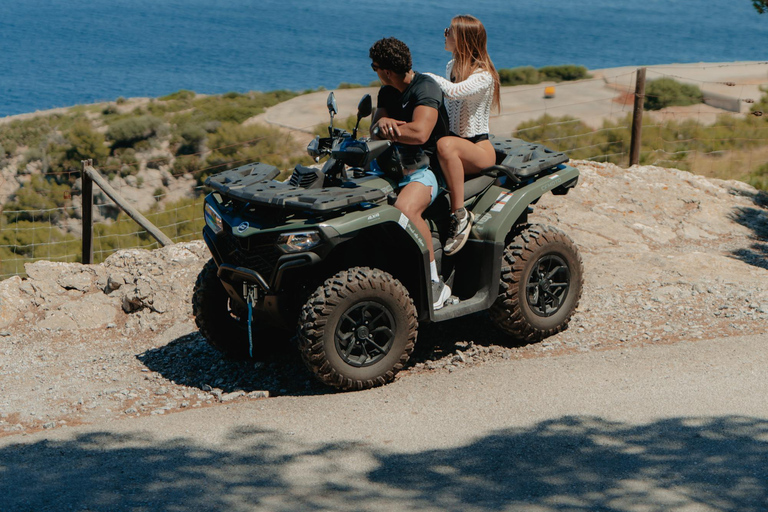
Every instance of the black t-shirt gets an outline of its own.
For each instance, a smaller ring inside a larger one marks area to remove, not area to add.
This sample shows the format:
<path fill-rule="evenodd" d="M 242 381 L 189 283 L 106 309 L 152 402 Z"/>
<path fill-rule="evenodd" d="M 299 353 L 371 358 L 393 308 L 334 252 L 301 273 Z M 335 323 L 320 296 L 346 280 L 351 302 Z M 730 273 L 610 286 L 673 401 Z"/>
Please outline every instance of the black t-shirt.
<path fill-rule="evenodd" d="M 444 136 L 449 135 L 449 118 L 444 104 L 443 93 L 438 83 L 428 76 L 419 73 L 415 73 L 413 80 L 402 93 L 392 86 L 384 86 L 380 88 L 377 101 L 377 107 L 385 109 L 388 117 L 410 123 L 413 119 L 413 112 L 417 106 L 424 105 L 438 110 L 438 119 L 428 140 L 421 147 L 430 157 L 432 169 L 437 169 L 437 140 Z"/>

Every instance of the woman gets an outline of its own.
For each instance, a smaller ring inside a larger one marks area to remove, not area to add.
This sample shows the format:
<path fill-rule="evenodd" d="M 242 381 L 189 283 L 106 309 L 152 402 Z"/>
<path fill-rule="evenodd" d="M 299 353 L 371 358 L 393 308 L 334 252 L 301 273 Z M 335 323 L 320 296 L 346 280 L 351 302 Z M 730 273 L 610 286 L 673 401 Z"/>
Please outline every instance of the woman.
<path fill-rule="evenodd" d="M 463 247 L 467 240 L 474 216 L 463 208 L 464 182 L 465 175 L 473 175 L 496 163 L 495 152 L 489 138 L 489 120 L 491 107 L 500 108 L 500 83 L 498 74 L 487 52 L 486 44 L 487 36 L 483 25 L 477 18 L 467 15 L 460 15 L 452 18 L 450 27 L 445 29 L 445 49 L 453 53 L 453 58 L 446 67 L 446 75 L 449 80 L 430 73 L 424 73 L 437 81 L 444 93 L 449 116 L 452 135 L 438 139 L 438 157 L 450 194 L 452 209 L 451 232 L 444 248 L 445 254 L 452 255 Z"/>

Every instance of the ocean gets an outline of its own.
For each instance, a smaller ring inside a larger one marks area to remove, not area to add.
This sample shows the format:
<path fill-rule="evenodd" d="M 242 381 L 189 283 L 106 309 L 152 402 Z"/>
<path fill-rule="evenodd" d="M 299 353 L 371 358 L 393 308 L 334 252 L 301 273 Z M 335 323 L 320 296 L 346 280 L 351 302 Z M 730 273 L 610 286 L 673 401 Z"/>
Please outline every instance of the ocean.
<path fill-rule="evenodd" d="M 490 54 L 498 68 L 574 64 L 596 69 L 608 67 L 698 62 L 759 61 L 768 60 L 768 15 L 759 15 L 748 0 L 573 0 L 561 3 L 538 0 L 478 0 L 470 4 L 456 0 L 323 1 L 281 0 L 0 0 L 0 117 L 39 110 L 137 96 L 160 96 L 182 89 L 211 94 L 232 91 L 333 88 L 343 82 L 367 84 L 377 78 L 369 67 L 368 48 L 378 38 L 393 36 L 404 40 L 412 49 L 415 70 L 442 73 L 449 56 L 443 49 L 443 31 L 453 15 L 467 13 L 478 16 L 488 29 Z"/>

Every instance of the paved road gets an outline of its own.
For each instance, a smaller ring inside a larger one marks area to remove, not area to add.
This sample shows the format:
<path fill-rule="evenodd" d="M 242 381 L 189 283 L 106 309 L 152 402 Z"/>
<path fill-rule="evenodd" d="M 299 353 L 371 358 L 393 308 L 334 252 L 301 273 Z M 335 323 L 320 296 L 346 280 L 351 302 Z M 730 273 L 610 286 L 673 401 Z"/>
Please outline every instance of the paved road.
<path fill-rule="evenodd" d="M 600 510 L 623 511 L 673 510 L 764 511 L 768 503 L 768 334 L 511 361 L 456 370 L 409 375 L 388 386 L 363 392 L 280 398 L 218 406 L 175 414 L 63 429 L 0 439 L 0 510 L 400 510 Z"/>
<path fill-rule="evenodd" d="M 502 88 L 502 111 L 491 118 L 491 132 L 503 136 L 511 134 L 521 122 L 540 118 L 544 113 L 554 117 L 569 116 L 578 118 L 594 128 L 600 128 L 604 120 L 621 120 L 633 111 L 632 98 L 627 98 L 626 93 L 634 91 L 636 79 L 635 74 L 637 67 L 623 67 L 591 71 L 592 79 L 555 84 L 547 83 Z M 730 63 L 671 64 L 647 67 L 647 79 L 652 80 L 667 76 L 679 81 L 697 85 L 710 96 L 720 98 L 719 107 L 739 108 L 741 112 L 748 112 L 750 104 L 740 100 L 750 99 L 759 100 L 762 95 L 759 87 L 768 83 L 768 63 Z M 272 124 L 300 131 L 310 131 L 319 124 L 328 124 L 328 115 L 326 104 L 327 90 L 298 97 L 270 108 L 258 118 Z M 334 90 L 339 108 L 339 117 L 344 118 L 355 114 L 358 101 L 366 92 L 376 98 L 376 88 Z M 716 115 L 728 111 L 707 105 L 698 105 L 694 107 L 672 108 L 669 114 L 677 120 L 691 115 L 703 122 L 714 122 Z M 544 87 L 554 85 L 557 91 L 554 98 L 544 99 Z"/>

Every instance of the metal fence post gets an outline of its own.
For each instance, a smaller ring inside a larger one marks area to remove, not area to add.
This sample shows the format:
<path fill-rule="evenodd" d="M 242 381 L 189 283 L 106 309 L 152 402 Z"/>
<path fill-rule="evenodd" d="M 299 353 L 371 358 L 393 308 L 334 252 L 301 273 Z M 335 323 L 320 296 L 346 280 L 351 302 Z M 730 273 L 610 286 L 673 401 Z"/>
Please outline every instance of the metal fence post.
<path fill-rule="evenodd" d="M 92 160 L 82 160 L 83 170 L 81 175 L 82 185 L 82 255 L 81 259 L 83 264 L 93 264 L 93 181 L 84 169 L 92 165 Z"/>
<path fill-rule="evenodd" d="M 645 92 L 646 68 L 644 67 L 637 70 L 636 84 L 633 117 L 631 136 L 630 156 L 629 163 L 630 166 L 639 164 L 639 160 L 641 144 L 643 108 Z"/>

